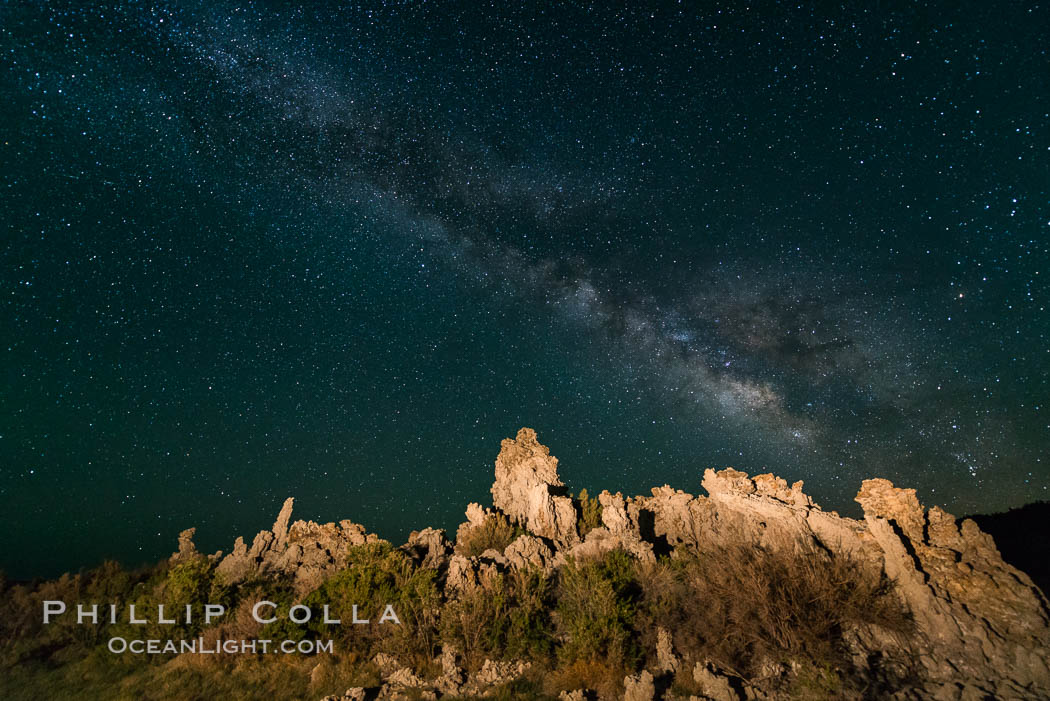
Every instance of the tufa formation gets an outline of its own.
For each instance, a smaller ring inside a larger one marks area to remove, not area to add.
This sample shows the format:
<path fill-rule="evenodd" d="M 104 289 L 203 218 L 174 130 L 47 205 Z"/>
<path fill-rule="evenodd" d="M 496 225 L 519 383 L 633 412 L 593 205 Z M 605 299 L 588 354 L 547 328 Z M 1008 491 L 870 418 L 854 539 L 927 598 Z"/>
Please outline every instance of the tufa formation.
<path fill-rule="evenodd" d="M 863 521 L 824 511 L 804 493 L 802 481 L 791 484 L 770 474 L 751 476 L 733 469 L 705 470 L 702 484 L 708 496 L 697 496 L 666 486 L 653 488 L 647 497 L 600 492 L 600 521 L 581 529 L 581 508 L 558 477 L 558 461 L 529 428 L 522 428 L 514 439 L 504 439 L 495 466 L 491 509 L 471 503 L 453 545 L 439 529 L 414 532 L 402 549 L 417 566 L 435 570 L 445 602 L 459 601 L 496 574 L 535 569 L 555 575 L 569 563 L 589 562 L 620 549 L 638 563 L 655 563 L 658 558 L 742 547 L 763 552 L 794 552 L 806 557 L 841 558 L 878 572 L 891 586 L 914 625 L 906 639 L 872 624 L 848 632 L 854 659 L 860 668 L 904 654 L 916 667 L 908 685 L 889 692 L 886 697 L 906 699 L 1050 698 L 1050 617 L 1047 599 L 1026 574 L 1004 562 L 992 539 L 968 519 L 961 522 L 937 507 L 924 509 L 912 489 L 899 489 L 885 479 L 864 480 L 856 499 L 864 509 Z M 348 548 L 380 540 L 349 520 L 326 525 L 290 520 L 293 500 L 287 499 L 272 529 L 258 533 L 249 547 L 238 537 L 231 554 L 211 556 L 230 583 L 275 573 L 290 578 L 299 595 L 313 590 L 341 568 Z M 653 632 L 654 663 L 622 680 L 622 697 L 644 701 L 678 698 L 666 680 L 691 674 L 695 692 L 684 698 L 738 699 L 782 698 L 770 680 L 792 671 L 771 663 L 767 678 L 743 678 L 705 660 L 683 660 L 676 652 L 673 636 L 662 627 Z M 446 695 L 479 695 L 526 672 L 530 664 L 488 660 L 472 677 L 457 665 L 457 650 L 446 647 L 435 661 L 442 675 L 429 681 L 395 660 L 383 659 L 384 683 L 380 689 L 355 688 L 326 700 L 369 698 L 440 698 Z M 191 529 L 182 533 L 173 560 L 196 556 Z M 595 698 L 594 690 L 563 691 L 562 698 Z M 493 548 L 486 538 L 502 527 L 508 536 Z"/>

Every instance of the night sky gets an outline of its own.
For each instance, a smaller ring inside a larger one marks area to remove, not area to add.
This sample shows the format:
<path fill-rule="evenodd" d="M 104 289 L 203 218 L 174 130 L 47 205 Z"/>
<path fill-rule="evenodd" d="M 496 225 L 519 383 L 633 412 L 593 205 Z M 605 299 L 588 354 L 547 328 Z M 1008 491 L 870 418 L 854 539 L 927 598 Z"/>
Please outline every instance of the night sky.
<path fill-rule="evenodd" d="M 857 514 L 852 499 L 865 477 L 884 476 L 957 514 L 995 511 L 1050 497 L 1050 55 L 1050 8 L 1032 3 L 672 4 L 640 6 L 399 2 L 301 11 L 264 3 L 14 3 L 0 6 L 0 354 L 0 487 L 5 527 L 0 565 L 12 577 L 52 575 L 114 557 L 133 564 L 168 555 L 181 529 L 197 525 L 199 547 L 214 551 L 270 525 L 284 497 L 296 496 L 296 517 L 324 521 L 350 518 L 395 541 L 426 525 L 455 528 L 469 500 L 487 502 L 499 442 L 526 424 L 553 450 L 569 487 L 639 493 L 665 483 L 699 494 L 703 469 L 728 466 L 800 480 L 824 508 Z"/>

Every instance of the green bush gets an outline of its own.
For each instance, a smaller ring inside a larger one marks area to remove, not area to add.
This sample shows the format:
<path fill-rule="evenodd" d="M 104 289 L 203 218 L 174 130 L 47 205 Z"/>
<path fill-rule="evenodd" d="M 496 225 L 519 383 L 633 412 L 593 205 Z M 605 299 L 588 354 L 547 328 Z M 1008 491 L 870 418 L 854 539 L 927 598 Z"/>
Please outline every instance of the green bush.
<path fill-rule="evenodd" d="M 232 592 L 227 591 L 225 600 L 221 601 L 212 596 L 215 583 L 214 564 L 205 557 L 199 556 L 181 562 L 171 567 L 161 585 L 152 592 L 153 596 L 147 594 L 141 602 L 141 610 L 146 611 L 151 619 L 156 617 L 156 604 L 164 604 L 166 616 L 177 620 L 178 624 L 161 626 L 155 637 L 165 638 L 197 635 L 205 627 L 204 616 L 204 604 L 222 604 L 230 611 L 233 601 Z M 189 623 L 184 622 L 186 605 L 191 607 L 192 617 Z"/>
<path fill-rule="evenodd" d="M 513 597 L 505 656 L 509 659 L 526 658 L 543 661 L 550 657 L 553 649 L 552 627 L 550 617 L 554 591 L 551 581 L 543 571 L 537 568 L 528 568 L 513 572 L 510 576 L 512 584 L 511 592 Z"/>
<path fill-rule="evenodd" d="M 275 618 L 277 619 L 263 625 L 258 634 L 258 639 L 271 640 L 290 640 L 299 641 L 309 637 L 316 637 L 316 629 L 313 625 L 309 627 L 291 621 L 289 617 L 289 611 L 296 602 L 293 590 L 289 586 L 269 587 L 256 583 L 253 588 L 257 594 L 255 601 L 267 600 L 275 604 L 275 608 L 266 607 L 261 613 L 260 618 Z M 311 624 L 316 614 L 312 611 Z"/>
<path fill-rule="evenodd" d="M 580 563 L 571 559 L 560 571 L 558 590 L 557 617 L 560 629 L 567 637 L 558 650 L 559 658 L 564 662 L 603 660 L 615 669 L 622 670 L 633 669 L 641 656 L 632 627 L 641 593 L 635 574 L 635 566 L 629 555 L 621 550 L 613 550 L 594 562 Z"/>
<path fill-rule="evenodd" d="M 590 497 L 586 489 L 581 489 L 575 501 L 579 514 L 577 525 L 579 533 L 582 537 L 595 528 L 602 526 L 602 508 L 599 499 Z"/>
<path fill-rule="evenodd" d="M 314 610 L 311 626 L 315 633 L 340 638 L 352 651 L 368 657 L 381 650 L 400 656 L 429 662 L 434 652 L 437 636 L 440 599 L 433 570 L 415 568 L 410 558 L 386 542 L 352 547 L 347 556 L 347 567 L 333 575 L 303 602 Z M 392 606 L 401 624 L 379 622 L 387 605 Z M 326 603 L 329 607 L 330 617 L 342 620 L 340 627 L 323 625 L 322 608 Z M 355 604 L 360 620 L 370 620 L 368 624 L 352 624 Z"/>
<path fill-rule="evenodd" d="M 531 659 L 535 661 L 545 661 L 550 658 L 553 647 L 553 639 L 551 635 L 550 612 L 553 599 L 553 588 L 548 577 L 540 569 L 530 568 L 505 574 L 495 573 L 483 576 L 479 587 L 446 605 L 442 613 L 442 639 L 462 651 L 470 668 L 479 667 L 485 658 L 502 659 Z"/>
<path fill-rule="evenodd" d="M 516 538 L 525 533 L 524 529 L 517 526 L 512 526 L 504 514 L 497 513 L 486 518 L 481 525 L 468 529 L 462 538 L 456 544 L 456 553 L 469 557 L 479 556 L 490 548 L 502 553 Z"/>
<path fill-rule="evenodd" d="M 168 571 L 164 589 L 165 598 L 166 602 L 172 605 L 192 605 L 196 607 L 205 603 L 210 603 L 209 598 L 212 583 L 211 564 L 206 558 L 200 557 L 181 562 Z"/>
<path fill-rule="evenodd" d="M 504 575 L 497 573 L 482 576 L 478 587 L 464 594 L 457 600 L 446 604 L 441 620 L 441 638 L 462 652 L 469 668 L 477 667 L 485 657 L 490 657 L 502 650 L 508 627 L 508 611 L 510 598 Z"/>

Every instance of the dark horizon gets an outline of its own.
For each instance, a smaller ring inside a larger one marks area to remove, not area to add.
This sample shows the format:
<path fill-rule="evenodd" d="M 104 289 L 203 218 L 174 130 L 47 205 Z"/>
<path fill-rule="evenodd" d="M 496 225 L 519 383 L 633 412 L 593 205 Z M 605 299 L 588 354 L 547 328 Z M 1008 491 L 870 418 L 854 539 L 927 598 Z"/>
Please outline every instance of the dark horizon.
<path fill-rule="evenodd" d="M 638 494 L 665 483 L 698 495 L 703 469 L 728 467 L 800 481 L 822 508 L 857 515 L 853 497 L 866 478 L 883 477 L 956 515 L 997 512 L 1047 499 L 1050 373 L 1047 270 L 1050 266 L 1050 65 L 1035 11 L 1022 5 L 926 4 L 872 8 L 773 5 L 766 9 L 664 6 L 536 8 L 439 4 L 306 9 L 176 1 L 156 7 L 62 3 L 3 7 L 0 214 L 7 232 L 0 254 L 4 372 L 0 387 L 0 494 L 14 515 L 0 568 L 13 577 L 53 574 L 108 558 L 151 563 L 173 551 L 178 531 L 195 526 L 203 550 L 215 551 L 269 526 L 285 496 L 296 496 L 296 519 L 350 519 L 394 540 L 426 525 L 456 526 L 468 502 L 486 502 L 500 440 L 529 425 L 558 458 L 568 487 Z"/>

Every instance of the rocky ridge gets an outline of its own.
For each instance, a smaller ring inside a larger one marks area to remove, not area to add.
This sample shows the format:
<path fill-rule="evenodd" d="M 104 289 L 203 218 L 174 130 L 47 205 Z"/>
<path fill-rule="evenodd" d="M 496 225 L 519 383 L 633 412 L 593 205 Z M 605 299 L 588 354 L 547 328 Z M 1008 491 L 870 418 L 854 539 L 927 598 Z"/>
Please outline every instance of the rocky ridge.
<path fill-rule="evenodd" d="M 572 558 L 587 559 L 618 548 L 646 561 L 676 549 L 719 544 L 844 554 L 881 570 L 893 583 L 917 630 L 909 644 L 923 673 L 916 687 L 899 691 L 896 698 L 976 699 L 981 698 L 1050 698 L 1050 609 L 1046 598 L 1027 575 L 1004 562 L 991 538 L 969 520 L 958 521 L 938 507 L 923 508 L 912 489 L 899 489 L 883 478 L 864 481 L 856 498 L 864 512 L 863 521 L 824 511 L 803 492 L 802 481 L 791 484 L 770 474 L 753 476 L 731 469 L 705 471 L 702 482 L 708 496 L 697 496 L 666 486 L 653 488 L 648 496 L 626 497 L 604 491 L 599 494 L 601 525 L 580 534 L 577 507 L 558 475 L 557 462 L 532 429 L 522 428 L 514 439 L 505 439 L 495 463 L 492 509 L 470 503 L 456 541 L 501 515 L 524 531 L 501 551 L 492 548 L 474 557 L 457 552 L 442 530 L 428 529 L 413 533 L 402 549 L 419 565 L 437 570 L 445 599 L 453 600 L 476 587 L 487 574 L 536 566 L 552 572 Z M 250 547 L 239 537 L 228 555 L 216 554 L 218 571 L 233 582 L 277 572 L 291 578 L 298 592 L 308 593 L 341 567 L 347 548 L 380 540 L 352 521 L 321 525 L 302 521 L 290 522 L 293 500 L 287 499 L 273 527 L 256 535 Z M 490 661 L 472 678 L 457 666 L 456 651 L 445 649 L 435 662 L 442 670 L 441 676 L 428 682 L 390 660 L 383 660 L 384 684 L 380 689 L 352 689 L 328 700 L 367 698 L 439 698 L 444 695 L 481 695 L 495 685 L 525 673 L 528 665 Z M 667 631 L 657 631 L 657 665 L 624 680 L 625 699 L 673 698 L 659 682 L 687 662 L 677 657 Z M 695 662 L 692 676 L 706 699 L 772 698 L 743 680 L 703 662 Z M 856 631 L 857 655 L 872 655 L 899 643 L 872 631 Z M 175 560 L 195 555 L 192 529 L 181 533 Z M 563 698 L 591 698 L 589 691 L 563 693 Z"/>

